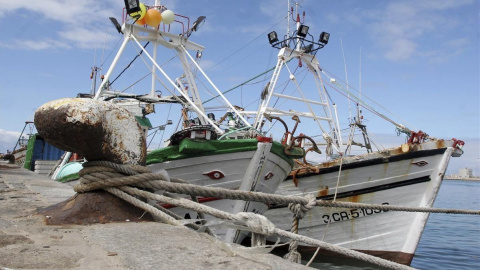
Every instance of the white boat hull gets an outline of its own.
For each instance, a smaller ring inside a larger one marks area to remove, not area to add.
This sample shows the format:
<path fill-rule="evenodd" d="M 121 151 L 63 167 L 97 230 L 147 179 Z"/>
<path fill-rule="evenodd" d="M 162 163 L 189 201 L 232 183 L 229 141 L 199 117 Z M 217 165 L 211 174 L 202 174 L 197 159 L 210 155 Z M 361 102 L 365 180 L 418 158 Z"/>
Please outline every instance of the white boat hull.
<path fill-rule="evenodd" d="M 198 157 L 176 160 L 153 164 L 148 166 L 152 171 L 157 172 L 161 170 L 166 170 L 170 177 L 174 177 L 182 179 L 192 184 L 208 187 L 219 187 L 236 190 L 246 190 L 273 194 L 276 191 L 280 183 L 287 177 L 293 167 L 286 161 L 270 151 L 272 143 L 258 143 L 257 151 L 249 151 Z M 262 214 L 269 208 L 265 203 L 257 202 L 248 202 L 215 198 L 205 198 L 199 197 L 199 202 L 217 209 L 234 214 L 240 212 L 252 212 Z M 213 229 L 215 234 L 224 240 L 230 242 L 241 242 L 242 238 L 235 230 L 230 231 L 227 239 L 226 237 L 227 231 L 226 227 L 217 228 Z M 194 219 L 198 218 L 197 213 L 193 211 L 169 205 L 162 205 L 177 214 L 187 219 Z M 207 175 L 210 172 L 222 172 L 225 176 L 220 179 L 213 179 Z M 215 220 L 213 216 L 205 215 L 206 220 Z"/>
<path fill-rule="evenodd" d="M 413 207 L 432 207 L 453 150 L 452 147 L 437 148 L 433 145 L 424 144 L 422 150 L 388 156 L 343 164 L 337 194 L 337 201 L 354 202 L 372 204 L 383 204 Z M 410 264 L 428 218 L 428 213 L 423 213 L 337 208 L 315 207 L 299 223 L 299 234 L 344 247 L 360 251 L 392 260 L 405 264 Z M 290 179 L 283 182 L 275 194 L 302 196 L 306 194 L 313 194 L 319 199 L 331 200 L 335 194 L 338 176 L 338 165 L 330 168 L 323 168 L 317 173 L 298 178 L 298 187 Z M 279 206 L 266 211 L 265 216 L 281 229 L 290 230 L 293 218 L 288 208 Z M 313 247 L 299 247 L 305 251 L 315 251 Z"/>

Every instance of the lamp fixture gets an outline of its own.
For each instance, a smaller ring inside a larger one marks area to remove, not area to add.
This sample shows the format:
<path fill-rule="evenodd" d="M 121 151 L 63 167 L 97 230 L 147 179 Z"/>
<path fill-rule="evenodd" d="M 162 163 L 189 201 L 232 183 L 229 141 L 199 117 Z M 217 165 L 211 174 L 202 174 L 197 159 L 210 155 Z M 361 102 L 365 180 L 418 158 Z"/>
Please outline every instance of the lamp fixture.
<path fill-rule="evenodd" d="M 320 35 L 319 42 L 323 44 L 327 44 L 328 43 L 330 34 L 326 32 L 322 32 Z"/>
<path fill-rule="evenodd" d="M 308 33 L 309 27 L 309 26 L 304 25 L 300 25 L 297 32 L 297 36 L 299 36 L 305 38 Z"/>
<path fill-rule="evenodd" d="M 140 13 L 139 13 L 141 10 L 139 0 L 124 0 L 125 4 L 125 6 L 127 14 L 132 15 L 130 14 L 138 13 L 138 16 L 140 16 Z M 131 16 L 134 17 L 136 16 Z"/>
<path fill-rule="evenodd" d="M 279 41 L 277 35 L 278 34 L 274 31 L 270 32 L 268 35 L 269 43 L 272 44 Z"/>
<path fill-rule="evenodd" d="M 120 24 L 118 23 L 117 19 L 113 17 L 109 17 L 110 20 L 115 27 L 119 33 L 122 33 Z"/>
<path fill-rule="evenodd" d="M 193 24 L 192 30 L 196 32 L 200 27 L 200 26 L 204 24 L 205 22 L 206 17 L 204 16 L 199 16 L 195 22 Z"/>
<path fill-rule="evenodd" d="M 205 22 L 206 17 L 205 16 L 201 16 L 197 18 L 197 19 L 193 24 L 192 28 L 191 28 L 185 33 L 181 35 L 186 35 L 188 37 L 195 31 L 196 33 L 200 27 L 200 26 L 204 24 Z M 198 57 L 198 52 L 197 55 Z"/>

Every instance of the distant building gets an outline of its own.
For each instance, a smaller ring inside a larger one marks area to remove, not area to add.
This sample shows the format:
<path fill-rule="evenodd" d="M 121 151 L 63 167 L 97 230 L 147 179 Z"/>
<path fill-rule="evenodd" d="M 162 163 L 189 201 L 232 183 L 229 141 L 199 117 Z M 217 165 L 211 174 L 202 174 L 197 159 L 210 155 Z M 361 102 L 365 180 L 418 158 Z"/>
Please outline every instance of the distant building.
<path fill-rule="evenodd" d="M 465 167 L 466 168 L 461 168 L 459 171 L 458 176 L 461 177 L 469 178 L 473 177 L 472 170 L 473 169 L 469 169 Z"/>
<path fill-rule="evenodd" d="M 473 176 L 472 169 L 465 168 L 460 168 L 458 174 L 447 175 L 446 174 L 445 179 L 458 180 L 472 180 L 479 181 L 480 179 L 480 177 L 477 177 Z"/>

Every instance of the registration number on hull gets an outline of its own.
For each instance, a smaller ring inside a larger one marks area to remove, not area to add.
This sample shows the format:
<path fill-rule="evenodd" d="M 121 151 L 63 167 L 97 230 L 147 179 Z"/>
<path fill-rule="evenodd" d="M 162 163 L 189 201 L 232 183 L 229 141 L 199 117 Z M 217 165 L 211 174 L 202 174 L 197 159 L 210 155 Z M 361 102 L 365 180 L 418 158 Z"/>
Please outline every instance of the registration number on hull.
<path fill-rule="evenodd" d="M 383 212 L 388 212 L 388 210 L 368 209 L 351 209 L 347 211 L 338 212 L 330 214 L 323 215 L 322 218 L 324 219 L 324 223 L 335 222 L 353 219 L 376 214 Z M 389 205 L 388 201 L 381 204 L 384 205 Z"/>

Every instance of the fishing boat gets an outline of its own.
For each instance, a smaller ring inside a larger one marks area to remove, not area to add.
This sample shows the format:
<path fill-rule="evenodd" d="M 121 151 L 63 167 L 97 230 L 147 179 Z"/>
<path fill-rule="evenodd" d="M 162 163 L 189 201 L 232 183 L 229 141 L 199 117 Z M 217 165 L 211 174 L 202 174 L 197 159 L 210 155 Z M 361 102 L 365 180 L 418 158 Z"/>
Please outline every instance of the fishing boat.
<path fill-rule="evenodd" d="M 323 156 L 311 158 L 311 153 L 305 159 L 296 161 L 296 165 L 286 180 L 281 183 L 275 194 L 300 196 L 314 195 L 317 200 L 324 200 L 418 207 L 432 207 L 445 174 L 450 158 L 462 155 L 464 142 L 456 139 L 446 140 L 434 138 L 421 131 L 415 132 L 385 116 L 349 90 L 348 85 L 326 71 L 315 56 L 328 42 L 330 34 L 322 31 L 318 40 L 309 33 L 309 27 L 301 23 L 299 12 L 294 18 L 293 6 L 291 12 L 295 26 L 292 32 L 288 31 L 283 40 L 275 31 L 268 34 L 270 45 L 279 50 L 277 63 L 270 79 L 262 92 L 262 103 L 257 111 L 241 111 L 243 115 L 256 115 L 253 127 L 263 133 L 273 127 L 265 124 L 265 119 L 273 118 L 284 126 L 283 138 L 292 138 L 285 145 L 300 146 L 308 145 L 315 138 L 319 138 L 307 152 L 321 151 Z M 298 233 L 303 235 L 405 264 L 410 265 L 429 215 L 425 213 L 386 211 L 362 209 L 315 207 L 300 221 Z M 405 143 L 386 149 L 379 147 L 368 132 L 363 113 L 363 108 L 395 125 L 398 134 L 407 134 Z M 347 137 L 343 139 L 339 120 L 337 104 L 332 102 L 332 94 L 337 91 L 356 104 L 356 113 L 350 118 Z M 272 205 L 264 215 L 281 229 L 288 230 L 292 227 L 291 212 L 286 205 Z M 316 248 L 299 245 L 299 251 L 313 252 Z M 364 153 L 352 154 L 352 148 L 363 149 Z M 309 133 L 320 134 L 316 136 L 305 136 Z M 313 123 L 318 125 L 317 129 L 311 129 Z M 314 83 L 307 84 L 307 77 Z M 292 131 L 287 127 L 295 125 Z M 296 130 L 303 133 L 295 135 Z M 283 84 L 280 78 L 286 78 Z"/>
<path fill-rule="evenodd" d="M 176 13 L 157 3 L 151 7 L 136 1 L 126 1 L 126 8 L 122 14 L 121 25 L 114 17 L 110 19 L 124 39 L 111 65 L 105 74 L 96 92 L 85 96 L 114 103 L 121 107 L 126 108 L 135 116 L 145 132 L 145 138 L 149 129 L 154 131 L 161 126 L 152 129 L 150 121 L 146 116 L 155 111 L 154 105 L 171 104 L 181 104 L 182 129 L 172 134 L 165 147 L 149 151 L 146 160 L 146 165 L 154 172 L 166 171 L 170 177 L 180 178 L 189 183 L 204 186 L 271 193 L 275 192 L 279 184 L 288 176 L 294 165 L 293 159 L 304 156 L 304 152 L 299 148 L 286 152 L 284 145 L 255 131 L 247 120 L 239 113 L 239 109 L 228 101 L 208 77 L 198 63 L 204 47 L 190 40 L 191 35 L 199 29 L 206 17 L 200 16 L 192 25 L 188 17 Z M 123 55 L 127 44 L 132 44 L 139 52 L 135 58 L 144 57 L 148 58 L 147 70 L 149 70 L 152 83 L 150 93 L 146 94 L 132 94 L 113 90 L 111 79 L 118 62 Z M 199 202 L 231 213 L 246 212 L 264 213 L 269 207 L 264 203 L 227 200 L 216 198 L 199 198 Z M 203 106 L 200 92 L 196 80 L 201 75 L 218 94 L 224 110 L 224 116 L 217 121 L 214 113 L 210 112 Z M 172 78 L 172 70 L 167 70 L 159 63 L 171 60 L 159 58 L 172 52 L 181 64 L 183 73 Z M 214 234 L 229 242 L 238 242 L 242 239 L 235 229 L 217 229 Z M 198 213 L 169 205 L 162 205 L 182 217 L 195 219 Z M 173 33 L 174 23 L 180 23 L 182 31 L 178 33 Z M 171 95 L 162 97 L 158 93 L 158 87 Z M 150 52 L 145 48 L 149 43 L 151 47 Z M 161 18 L 155 23 L 153 18 Z M 161 48 L 168 53 L 160 53 Z M 195 52 L 195 57 L 191 56 L 191 51 Z"/>
<path fill-rule="evenodd" d="M 39 174 L 43 174 L 45 175 L 50 174 L 53 168 L 63 153 L 63 151 L 46 142 L 39 134 L 34 132 L 35 128 L 33 121 L 26 121 L 24 127 L 21 132 L 12 151 L 3 157 L 3 158 L 24 168 L 35 172 Z"/>

